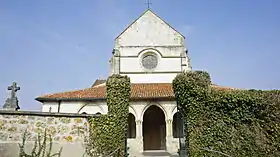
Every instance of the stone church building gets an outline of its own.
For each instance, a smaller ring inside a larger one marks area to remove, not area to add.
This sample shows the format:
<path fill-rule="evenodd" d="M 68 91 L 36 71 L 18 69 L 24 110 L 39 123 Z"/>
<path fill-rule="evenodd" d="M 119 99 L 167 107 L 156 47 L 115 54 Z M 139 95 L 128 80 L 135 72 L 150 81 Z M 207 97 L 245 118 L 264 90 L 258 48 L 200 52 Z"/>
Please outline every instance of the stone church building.
<path fill-rule="evenodd" d="M 129 110 L 129 124 L 128 143 L 130 155 L 137 156 L 143 152 L 156 151 L 163 151 L 172 154 L 177 154 L 179 146 L 179 140 L 177 137 L 178 133 L 176 125 L 177 110 L 172 87 L 172 81 L 178 73 L 185 71 L 191 70 L 188 49 L 185 43 L 185 37 L 148 8 L 144 13 L 125 29 L 115 40 L 115 45 L 112 56 L 110 60 L 111 68 L 111 74 L 118 74 L 130 76 L 131 81 L 131 100 Z M 78 113 L 85 114 L 94 114 L 98 113 L 103 114 L 107 114 L 107 107 L 105 97 L 106 90 L 105 87 L 105 80 L 96 80 L 91 87 L 79 90 L 50 94 L 42 96 L 36 98 L 36 100 L 43 103 L 42 110 L 44 112 Z M 224 88 L 217 86 L 213 85 L 214 88 Z"/>

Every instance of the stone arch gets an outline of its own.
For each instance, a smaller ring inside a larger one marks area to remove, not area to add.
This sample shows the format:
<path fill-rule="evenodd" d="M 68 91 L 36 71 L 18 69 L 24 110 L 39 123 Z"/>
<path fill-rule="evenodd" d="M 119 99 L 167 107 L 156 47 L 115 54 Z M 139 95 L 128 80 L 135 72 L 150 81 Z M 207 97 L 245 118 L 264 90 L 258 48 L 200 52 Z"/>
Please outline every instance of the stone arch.
<path fill-rule="evenodd" d="M 99 109 L 91 113 L 94 114 L 98 112 L 102 114 L 105 114 L 104 109 L 100 106 L 102 105 L 91 105 L 90 103 L 86 103 L 84 104 L 80 107 L 80 108 L 77 113 L 87 112 L 82 109 L 84 109 L 91 106 L 93 107 L 97 107 Z"/>
<path fill-rule="evenodd" d="M 129 106 L 129 113 L 133 114 L 137 120 L 138 116 L 137 113 L 134 107 L 130 105 Z"/>
<path fill-rule="evenodd" d="M 159 107 L 161 105 L 148 105 L 148 109 L 147 107 L 144 111 L 142 127 L 143 137 L 143 146 L 144 150 L 165 150 L 166 148 L 166 113 L 164 113 L 164 109 Z"/>
<path fill-rule="evenodd" d="M 77 113 L 80 113 L 83 108 L 89 104 L 87 103 L 86 103 L 82 105 L 81 106 L 78 110 Z"/>
<path fill-rule="evenodd" d="M 142 50 L 138 53 L 138 55 L 136 56 L 140 57 L 144 54 L 148 52 L 152 52 L 156 54 L 160 57 L 162 58 L 163 57 L 162 53 L 158 50 L 154 48 L 147 48 Z"/>
<path fill-rule="evenodd" d="M 175 106 L 172 110 L 171 118 L 172 117 L 173 117 L 175 113 L 176 115 L 177 111 L 177 106 Z"/>
<path fill-rule="evenodd" d="M 143 121 L 144 114 L 146 110 L 150 107 L 154 105 L 155 106 L 159 107 L 163 112 L 165 116 L 165 120 L 167 120 L 168 116 L 166 109 L 161 105 L 157 103 L 148 103 L 143 109 L 140 116 L 140 120 Z"/>

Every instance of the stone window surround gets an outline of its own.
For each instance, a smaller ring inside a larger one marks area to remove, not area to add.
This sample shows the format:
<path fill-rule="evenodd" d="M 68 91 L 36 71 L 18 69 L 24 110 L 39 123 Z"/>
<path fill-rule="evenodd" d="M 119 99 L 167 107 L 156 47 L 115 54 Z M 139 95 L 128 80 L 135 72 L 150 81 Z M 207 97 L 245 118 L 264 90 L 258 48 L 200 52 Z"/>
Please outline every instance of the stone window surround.
<path fill-rule="evenodd" d="M 157 56 L 152 53 L 148 53 L 148 51 L 144 56 L 143 54 L 142 60 L 141 62 L 144 68 L 150 70 L 154 69 L 156 68 L 158 64 L 158 60 Z"/>
<path fill-rule="evenodd" d="M 145 49 L 139 52 L 138 57 L 139 63 L 141 67 L 144 70 L 142 71 L 148 72 L 152 72 L 160 65 L 160 61 L 162 57 L 161 53 L 157 50 L 153 48 L 149 48 Z M 157 64 L 155 68 L 149 69 L 146 68 L 142 65 L 142 61 L 144 57 L 149 56 L 147 55 L 152 55 L 156 57 L 157 59 Z"/>

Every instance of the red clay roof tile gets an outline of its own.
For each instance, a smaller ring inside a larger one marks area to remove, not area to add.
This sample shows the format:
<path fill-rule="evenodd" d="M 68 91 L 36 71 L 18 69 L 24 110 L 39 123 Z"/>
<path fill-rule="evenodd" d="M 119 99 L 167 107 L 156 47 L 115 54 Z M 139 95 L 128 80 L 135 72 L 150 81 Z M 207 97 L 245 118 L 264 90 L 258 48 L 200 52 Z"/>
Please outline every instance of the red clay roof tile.
<path fill-rule="evenodd" d="M 174 100 L 174 95 L 172 85 L 171 83 L 141 83 L 139 84 L 132 84 L 131 87 L 131 98 L 132 100 L 141 99 L 167 99 Z M 35 99 L 42 102 L 45 101 L 50 100 L 48 101 L 55 100 L 104 100 L 106 96 L 106 88 L 105 84 L 100 84 L 102 85 L 92 86 L 92 87 L 80 90 L 71 91 L 59 93 L 44 95 L 37 98 Z M 234 88 L 223 87 L 215 85 L 211 85 L 211 87 L 220 90 L 234 90 Z"/>

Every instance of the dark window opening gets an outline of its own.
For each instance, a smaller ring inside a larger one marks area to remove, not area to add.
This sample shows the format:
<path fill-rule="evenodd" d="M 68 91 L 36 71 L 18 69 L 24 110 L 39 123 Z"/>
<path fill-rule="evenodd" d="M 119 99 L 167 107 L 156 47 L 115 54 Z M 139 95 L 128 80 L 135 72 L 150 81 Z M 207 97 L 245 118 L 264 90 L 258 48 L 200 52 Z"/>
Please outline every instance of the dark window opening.
<path fill-rule="evenodd" d="M 129 113 L 128 120 L 128 130 L 127 137 L 130 138 L 136 138 L 136 127 L 135 116 L 133 114 Z"/>
<path fill-rule="evenodd" d="M 182 129 L 182 123 L 183 125 L 182 120 L 183 120 L 178 112 L 174 114 L 173 118 L 172 127 L 173 137 L 175 138 L 179 138 L 181 135 L 183 130 Z"/>

